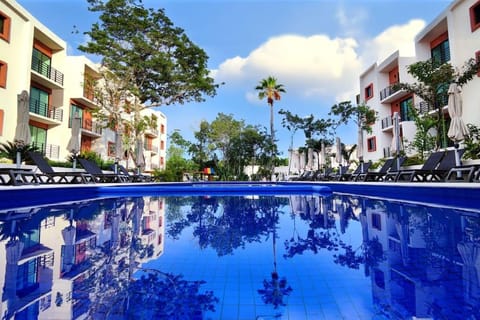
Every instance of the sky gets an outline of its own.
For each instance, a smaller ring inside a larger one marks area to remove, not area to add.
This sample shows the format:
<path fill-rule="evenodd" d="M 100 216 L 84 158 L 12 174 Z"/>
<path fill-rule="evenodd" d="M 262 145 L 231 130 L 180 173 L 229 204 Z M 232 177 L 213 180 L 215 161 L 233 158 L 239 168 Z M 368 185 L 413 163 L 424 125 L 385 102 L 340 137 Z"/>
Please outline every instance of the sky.
<path fill-rule="evenodd" d="M 163 8 L 175 26 L 183 28 L 187 36 L 209 55 L 208 67 L 216 83 L 225 83 L 218 89 L 216 97 L 206 97 L 205 102 L 166 106 L 159 109 L 167 116 L 168 135 L 177 129 L 188 141 L 194 141 L 193 135 L 202 120 L 213 121 L 220 112 L 251 125 L 259 125 L 269 130 L 270 112 L 266 101 L 258 99 L 258 93 L 254 89 L 262 79 L 273 76 L 286 90 L 280 101 L 275 101 L 275 134 L 282 157 L 287 157 L 292 141 L 292 133 L 282 126 L 282 116 L 276 112 L 282 108 L 301 117 L 313 115 L 315 119 L 327 118 L 332 105 L 347 100 L 354 102 L 356 94 L 360 93 L 359 76 L 376 61 L 381 61 L 397 50 L 404 56 L 414 55 L 414 36 L 430 23 L 450 4 L 450 0 L 216 0 L 143 0 L 144 7 Z M 89 12 L 86 0 L 16 0 L 28 11 L 53 32 L 68 43 L 67 54 L 72 55 L 84 55 L 76 48 L 88 40 L 82 32 L 90 30 L 91 24 L 97 21 L 96 14 Z M 338 127 L 337 134 L 343 143 L 353 144 L 357 141 L 355 124 Z M 293 138 L 293 148 L 304 146 L 303 132 L 296 132 Z"/>

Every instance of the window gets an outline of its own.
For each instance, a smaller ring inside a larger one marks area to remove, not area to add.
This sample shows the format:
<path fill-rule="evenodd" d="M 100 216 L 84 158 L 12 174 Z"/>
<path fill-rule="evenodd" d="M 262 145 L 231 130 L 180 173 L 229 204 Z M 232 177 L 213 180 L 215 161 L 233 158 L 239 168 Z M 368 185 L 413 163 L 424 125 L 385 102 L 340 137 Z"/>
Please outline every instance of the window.
<path fill-rule="evenodd" d="M 51 70 L 51 58 L 36 48 L 33 48 L 32 57 L 32 70 L 33 70 L 42 75 L 48 78 L 50 78 Z"/>
<path fill-rule="evenodd" d="M 5 88 L 6 88 L 7 72 L 7 63 L 3 61 L 0 61 L 0 87 Z"/>
<path fill-rule="evenodd" d="M 470 8 L 470 16 L 471 30 L 472 32 L 480 28 L 480 1 L 478 1 L 471 7 Z"/>
<path fill-rule="evenodd" d="M 164 143 L 163 139 L 160 143 L 160 149 L 163 150 L 164 150 L 165 146 L 164 147 Z"/>
<path fill-rule="evenodd" d="M 381 231 L 382 230 L 381 223 L 381 218 L 380 214 L 374 213 L 371 217 L 372 223 L 372 227 L 376 229 Z"/>
<path fill-rule="evenodd" d="M 108 141 L 110 142 L 108 142 L 107 151 L 107 155 L 110 157 L 115 157 L 115 144 L 116 143 Z"/>
<path fill-rule="evenodd" d="M 475 53 L 476 61 L 479 62 L 480 62 L 480 50 Z M 479 68 L 477 73 L 477 77 L 478 75 L 480 78 L 480 68 Z"/>
<path fill-rule="evenodd" d="M 9 42 L 10 36 L 10 29 L 11 19 L 6 15 L 2 12 L 0 10 L 0 39 L 2 39 L 8 42 Z"/>
<path fill-rule="evenodd" d="M 368 85 L 365 89 L 365 99 L 366 101 L 372 98 L 373 96 L 373 85 L 372 83 Z"/>
<path fill-rule="evenodd" d="M 163 134 L 165 133 L 165 128 L 164 124 L 161 124 L 160 129 L 160 133 Z"/>
<path fill-rule="evenodd" d="M 380 288 L 385 289 L 385 279 L 383 271 L 379 270 L 380 269 L 375 269 L 374 272 L 374 280 L 376 285 Z"/>
<path fill-rule="evenodd" d="M 69 118 L 69 128 L 71 128 L 72 123 L 72 119 L 76 116 L 81 118 L 82 120 L 81 119 L 82 126 L 80 127 L 84 128 L 84 123 L 83 118 L 84 120 L 83 113 L 83 109 L 80 107 L 76 105 L 72 104 L 71 107 Z"/>
<path fill-rule="evenodd" d="M 48 112 L 49 106 L 49 94 L 48 92 L 35 87 L 31 87 L 30 92 L 30 111 L 36 114 L 47 117 L 49 116 Z"/>
<path fill-rule="evenodd" d="M 448 38 L 445 40 L 431 49 L 431 56 L 433 61 L 442 64 L 448 61 L 450 61 L 450 57 L 449 42 Z"/>
<path fill-rule="evenodd" d="M 368 138 L 367 141 L 367 148 L 368 152 L 372 152 L 376 151 L 376 137 L 371 137 L 373 138 Z"/>
<path fill-rule="evenodd" d="M 38 127 L 36 126 L 30 125 L 30 130 L 32 138 L 32 144 L 37 147 L 43 153 L 45 153 L 46 149 L 47 141 L 47 129 Z"/>
<path fill-rule="evenodd" d="M 413 119 L 410 114 L 409 111 L 409 107 L 413 107 L 413 97 L 410 97 L 401 101 L 400 102 L 400 111 L 401 121 L 413 121 Z"/>

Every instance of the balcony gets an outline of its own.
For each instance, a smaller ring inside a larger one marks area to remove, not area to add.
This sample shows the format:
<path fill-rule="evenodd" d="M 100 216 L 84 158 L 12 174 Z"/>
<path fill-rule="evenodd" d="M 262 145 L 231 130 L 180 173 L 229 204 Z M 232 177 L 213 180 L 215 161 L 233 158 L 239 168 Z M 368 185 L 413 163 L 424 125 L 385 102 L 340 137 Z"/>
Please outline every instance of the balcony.
<path fill-rule="evenodd" d="M 29 109 L 31 116 L 31 118 L 39 122 L 49 125 L 49 127 L 60 125 L 63 120 L 63 109 L 59 107 L 54 107 L 47 104 L 36 99 L 30 99 L 29 104 Z"/>
<path fill-rule="evenodd" d="M 83 119 L 82 124 L 82 134 L 95 138 L 97 138 L 101 137 L 103 129 L 101 125 L 98 123 L 89 119 Z"/>
<path fill-rule="evenodd" d="M 79 97 L 75 97 L 71 98 L 78 103 L 87 107 L 91 109 L 96 109 L 99 105 L 95 97 L 93 90 L 92 90 L 85 87 L 84 86 L 83 95 Z"/>
<path fill-rule="evenodd" d="M 144 149 L 145 151 L 149 151 L 153 154 L 158 154 L 158 146 L 151 146 L 144 144 Z"/>
<path fill-rule="evenodd" d="M 158 137 L 159 133 L 159 130 L 158 129 L 154 129 L 148 128 L 145 132 L 145 134 L 146 136 L 155 138 Z"/>
<path fill-rule="evenodd" d="M 39 151 L 43 154 L 49 159 L 59 159 L 60 150 L 60 146 L 58 145 L 49 144 L 34 142 L 33 145 L 38 148 Z"/>
<path fill-rule="evenodd" d="M 380 102 L 383 103 L 389 103 L 393 101 L 401 98 L 409 94 L 408 93 L 408 92 L 402 89 L 396 88 L 396 84 L 392 84 L 387 87 L 381 90 L 380 93 Z"/>
<path fill-rule="evenodd" d="M 381 124 L 382 130 L 385 129 L 389 128 L 393 126 L 393 123 L 392 116 L 387 116 L 389 117 L 386 117 L 381 120 Z"/>
<path fill-rule="evenodd" d="M 425 114 L 437 112 L 440 106 L 444 112 L 447 109 L 448 105 L 448 95 L 444 94 L 446 95 L 442 95 L 438 98 L 436 106 L 424 101 L 421 102 L 416 105 L 416 108 L 420 115 L 421 114 Z"/>
<path fill-rule="evenodd" d="M 64 74 L 61 72 L 50 66 L 51 65 L 42 61 L 36 57 L 32 56 L 32 63 L 31 70 L 35 71 L 32 75 L 32 79 L 41 84 L 49 88 L 54 89 L 59 89 L 63 88 L 64 78 Z"/>

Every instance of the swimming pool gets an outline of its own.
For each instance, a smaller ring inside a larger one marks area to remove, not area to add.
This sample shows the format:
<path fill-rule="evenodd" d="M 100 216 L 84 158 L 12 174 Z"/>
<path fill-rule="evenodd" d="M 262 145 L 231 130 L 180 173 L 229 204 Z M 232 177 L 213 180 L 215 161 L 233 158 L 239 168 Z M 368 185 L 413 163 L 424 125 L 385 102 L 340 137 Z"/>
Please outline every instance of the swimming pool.
<path fill-rule="evenodd" d="M 296 190 L 280 189 L 286 192 L 271 192 L 271 186 L 263 185 L 256 193 L 249 187 L 227 196 L 230 185 L 209 185 L 204 188 L 216 187 L 209 193 L 195 191 L 200 185 L 188 189 L 175 189 L 164 193 L 138 197 L 139 189 L 105 188 L 95 189 L 95 202 L 84 199 L 66 200 L 52 205 L 25 206 L 18 210 L 4 209 L 0 212 L 1 228 L 0 257 L 0 280 L 3 284 L 2 314 L 19 318 L 49 318 L 73 319 L 89 314 L 94 318 L 102 319 L 108 317 L 120 319 L 127 301 L 136 318 L 183 319 L 393 319 L 408 319 L 412 317 L 462 319 L 479 315 L 478 246 L 479 225 L 478 210 L 470 203 L 445 198 L 438 204 L 426 205 L 416 198 L 398 191 L 388 197 L 358 195 L 372 192 L 374 185 L 353 193 L 347 192 L 347 185 L 333 185 L 328 188 L 310 189 L 305 184 Z M 75 195 L 92 196 L 92 190 L 83 189 Z"/>

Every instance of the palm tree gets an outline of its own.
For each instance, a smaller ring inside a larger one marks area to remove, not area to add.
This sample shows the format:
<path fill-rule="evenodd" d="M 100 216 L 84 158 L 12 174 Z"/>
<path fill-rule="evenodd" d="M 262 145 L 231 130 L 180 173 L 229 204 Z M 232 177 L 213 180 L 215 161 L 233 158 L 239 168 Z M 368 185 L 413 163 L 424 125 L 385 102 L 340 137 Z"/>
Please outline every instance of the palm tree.
<path fill-rule="evenodd" d="M 286 92 L 284 88 L 283 84 L 278 84 L 276 78 L 270 76 L 265 79 L 262 79 L 259 84 L 255 88 L 258 92 L 258 96 L 261 101 L 266 97 L 267 98 L 267 102 L 270 107 L 270 132 L 271 136 L 272 144 L 274 143 L 274 114 L 273 109 L 274 101 L 277 101 L 281 99 L 281 94 Z"/>

